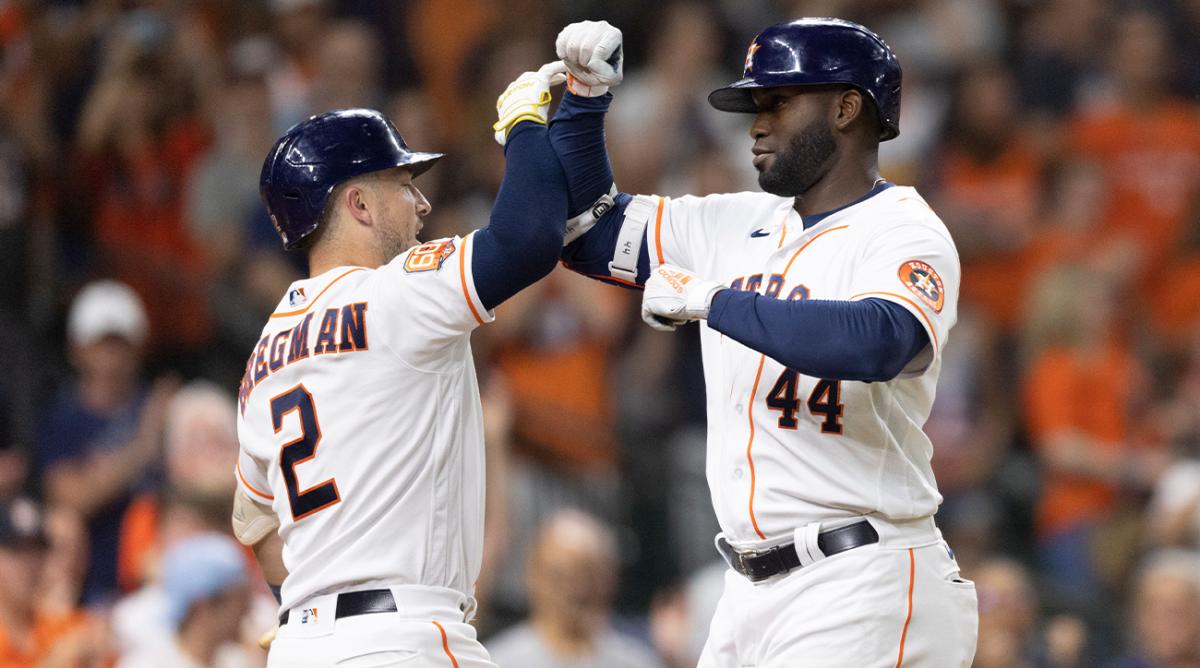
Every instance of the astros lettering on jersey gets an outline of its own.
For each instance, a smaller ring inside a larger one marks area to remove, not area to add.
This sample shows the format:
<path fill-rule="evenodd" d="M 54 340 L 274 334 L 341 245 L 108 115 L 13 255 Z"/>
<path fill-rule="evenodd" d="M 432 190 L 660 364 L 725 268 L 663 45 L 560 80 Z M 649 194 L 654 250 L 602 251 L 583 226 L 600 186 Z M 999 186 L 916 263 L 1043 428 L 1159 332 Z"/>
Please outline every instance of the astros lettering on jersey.
<path fill-rule="evenodd" d="M 835 523 L 869 514 L 895 521 L 932 517 L 941 500 L 930 468 L 931 444 L 921 427 L 930 412 L 941 363 L 940 351 L 956 318 L 960 273 L 957 251 L 943 224 L 913 188 L 892 187 L 830 214 L 806 230 L 792 200 L 758 192 L 659 200 L 647 234 L 651 265 L 672 264 L 737 288 L 781 299 L 886 300 L 901 305 L 919 320 L 931 343 L 893 381 L 873 383 L 822 379 L 803 375 L 707 327 L 701 327 L 708 421 L 707 475 L 718 520 L 728 541 L 738 547 L 791 537 L 794 529 L 811 522 Z"/>
<path fill-rule="evenodd" d="M 471 596 L 480 566 L 483 533 L 484 459 L 481 407 L 469 340 L 470 331 L 495 317 L 479 301 L 471 271 L 471 235 L 421 244 L 380 268 L 340 267 L 293 284 L 269 320 L 250 359 L 239 392 L 239 485 L 250 498 L 270 506 L 279 518 L 287 576 L 282 589 L 282 610 L 318 595 L 372 582 L 446 587 Z"/>

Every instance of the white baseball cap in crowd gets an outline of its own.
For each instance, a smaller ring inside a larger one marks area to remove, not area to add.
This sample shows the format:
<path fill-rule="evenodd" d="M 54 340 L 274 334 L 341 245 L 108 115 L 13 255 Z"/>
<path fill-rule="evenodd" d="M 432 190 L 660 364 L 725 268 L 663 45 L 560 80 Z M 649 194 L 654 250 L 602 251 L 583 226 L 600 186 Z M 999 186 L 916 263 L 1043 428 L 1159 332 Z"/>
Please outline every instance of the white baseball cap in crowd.
<path fill-rule="evenodd" d="M 137 345 L 143 343 L 148 332 L 148 319 L 142 302 L 135 292 L 125 284 L 112 280 L 100 280 L 88 284 L 80 291 L 73 301 L 68 318 L 68 337 L 71 343 L 77 345 L 87 345 L 109 335 L 119 336 Z"/>

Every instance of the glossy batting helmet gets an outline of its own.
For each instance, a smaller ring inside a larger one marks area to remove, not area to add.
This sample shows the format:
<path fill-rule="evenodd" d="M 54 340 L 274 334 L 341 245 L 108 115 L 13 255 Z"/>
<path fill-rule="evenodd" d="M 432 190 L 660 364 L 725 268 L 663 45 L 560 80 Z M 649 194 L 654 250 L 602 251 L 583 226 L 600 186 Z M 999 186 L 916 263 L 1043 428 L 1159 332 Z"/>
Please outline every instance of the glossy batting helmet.
<path fill-rule="evenodd" d="M 337 185 L 356 176 L 397 167 L 409 167 L 415 177 L 431 167 L 443 154 L 411 151 L 394 125 L 378 111 L 367 109 L 350 109 L 327 112 L 314 116 L 292 127 L 274 144 L 264 163 L 260 178 L 260 192 L 276 229 L 283 240 L 285 249 L 295 249 L 318 228 L 328 199 Z"/>
<path fill-rule="evenodd" d="M 902 76 L 900 64 L 889 46 L 877 35 L 859 24 L 839 19 L 806 18 L 771 26 L 760 33 L 749 46 L 742 79 L 709 94 L 709 103 L 718 110 L 735 112 L 754 113 L 758 111 L 751 94 L 752 89 L 783 86 L 843 84 L 855 87 L 874 102 L 882 127 L 881 142 L 898 136 Z"/>

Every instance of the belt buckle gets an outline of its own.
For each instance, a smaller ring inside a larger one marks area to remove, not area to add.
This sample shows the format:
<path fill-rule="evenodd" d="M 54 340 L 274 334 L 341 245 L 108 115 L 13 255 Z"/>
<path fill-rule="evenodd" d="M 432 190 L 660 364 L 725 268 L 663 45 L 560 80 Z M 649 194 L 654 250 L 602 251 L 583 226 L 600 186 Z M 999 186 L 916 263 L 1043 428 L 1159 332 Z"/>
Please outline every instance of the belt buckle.
<path fill-rule="evenodd" d="M 743 551 L 733 549 L 733 554 L 738 570 L 747 576 L 751 576 L 753 572 L 752 560 L 757 559 L 763 552 L 754 549 Z"/>
<path fill-rule="evenodd" d="M 752 582 L 760 582 L 786 570 L 779 555 L 779 548 L 778 546 L 760 550 L 748 550 L 744 553 L 736 552 L 742 574 Z"/>

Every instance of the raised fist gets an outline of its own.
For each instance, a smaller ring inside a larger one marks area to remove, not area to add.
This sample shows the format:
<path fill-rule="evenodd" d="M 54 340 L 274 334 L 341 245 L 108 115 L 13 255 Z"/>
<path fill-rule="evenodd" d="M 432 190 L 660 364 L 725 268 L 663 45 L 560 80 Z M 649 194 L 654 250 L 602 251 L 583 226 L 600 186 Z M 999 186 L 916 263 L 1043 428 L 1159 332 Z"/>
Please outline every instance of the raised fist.
<path fill-rule="evenodd" d="M 556 40 L 556 52 L 568 68 L 568 88 L 574 94 L 589 97 L 604 95 L 611 86 L 619 84 L 623 77 L 622 32 L 605 21 L 583 21 L 568 25 L 559 34 Z"/>

